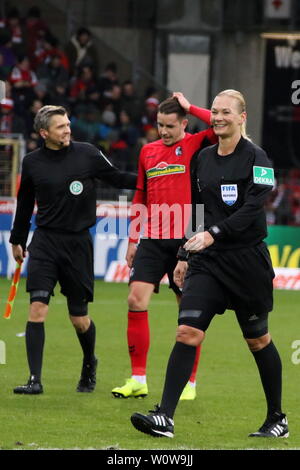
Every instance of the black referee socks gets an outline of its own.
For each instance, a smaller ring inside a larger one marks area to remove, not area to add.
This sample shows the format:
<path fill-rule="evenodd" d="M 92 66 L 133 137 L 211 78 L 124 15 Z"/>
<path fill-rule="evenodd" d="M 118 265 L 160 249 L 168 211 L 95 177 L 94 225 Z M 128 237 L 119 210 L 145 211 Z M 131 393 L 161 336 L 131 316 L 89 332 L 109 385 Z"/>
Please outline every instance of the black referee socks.
<path fill-rule="evenodd" d="M 76 331 L 77 335 L 83 351 L 84 357 L 84 363 L 89 364 L 93 363 L 95 360 L 95 353 L 94 355 L 95 347 L 96 333 L 96 329 L 95 325 L 91 319 L 89 328 L 84 333 L 80 333 Z"/>
<path fill-rule="evenodd" d="M 45 335 L 44 322 L 34 322 L 28 321 L 26 325 L 26 346 L 28 363 L 30 371 L 30 376 L 34 375 L 37 381 L 41 381 L 41 371 L 42 367 L 43 351 L 45 339 Z"/>
<path fill-rule="evenodd" d="M 181 342 L 176 342 L 170 356 L 167 368 L 166 376 L 162 400 L 160 406 L 160 411 L 168 416 L 172 419 L 179 399 L 184 388 L 190 377 L 195 359 L 196 351 L 196 347 L 185 344 Z"/>
<path fill-rule="evenodd" d="M 252 352 L 258 367 L 267 402 L 268 412 L 268 416 L 270 416 L 277 412 L 281 413 L 282 376 L 282 366 L 279 354 L 272 340 L 266 347 L 256 352 Z"/>

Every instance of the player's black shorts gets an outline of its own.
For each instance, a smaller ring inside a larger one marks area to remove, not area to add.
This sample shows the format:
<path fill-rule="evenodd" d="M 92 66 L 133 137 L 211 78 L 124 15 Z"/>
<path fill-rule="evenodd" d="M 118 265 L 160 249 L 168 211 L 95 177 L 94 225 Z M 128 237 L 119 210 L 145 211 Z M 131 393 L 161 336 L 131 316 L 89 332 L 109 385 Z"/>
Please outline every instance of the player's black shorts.
<path fill-rule="evenodd" d="M 173 280 L 173 272 L 177 264 L 177 253 L 182 240 L 178 239 L 174 239 L 170 240 L 162 239 L 141 239 L 135 256 L 133 261 L 133 265 L 131 270 L 129 283 L 136 281 L 154 284 L 155 286 L 154 292 L 159 293 L 159 284 L 164 275 L 167 274 L 169 279 L 169 286 L 177 295 L 181 295 L 181 290 L 176 285 Z"/>
<path fill-rule="evenodd" d="M 273 282 L 274 274 L 268 249 L 264 242 L 253 247 L 234 250 L 206 250 L 191 257 L 182 293 L 179 316 L 179 324 L 187 324 L 205 331 L 208 327 L 210 322 L 215 314 L 223 314 L 226 309 L 230 309 L 236 312 L 237 318 L 245 336 L 249 338 L 261 336 L 267 332 L 267 313 L 273 309 Z"/>
<path fill-rule="evenodd" d="M 27 282 L 27 291 L 46 291 L 52 293 L 58 281 L 60 285 L 62 294 L 69 299 L 85 302 L 91 302 L 93 298 L 94 275 L 93 268 L 93 247 L 91 235 L 88 230 L 78 233 L 60 233 L 49 230 L 39 228 L 35 230 L 31 243 L 28 248 L 29 254 Z"/>

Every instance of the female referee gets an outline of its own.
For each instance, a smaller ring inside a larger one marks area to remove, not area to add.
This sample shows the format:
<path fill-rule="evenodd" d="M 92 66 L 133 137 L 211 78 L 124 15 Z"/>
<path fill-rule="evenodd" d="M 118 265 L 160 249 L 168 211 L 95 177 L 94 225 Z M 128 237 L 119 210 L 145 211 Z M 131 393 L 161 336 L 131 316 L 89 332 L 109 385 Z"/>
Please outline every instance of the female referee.
<path fill-rule="evenodd" d="M 262 149 L 250 141 L 246 134 L 246 112 L 245 101 L 240 91 L 226 90 L 219 93 L 214 99 L 211 111 L 212 126 L 219 142 L 202 150 L 199 154 L 196 173 L 198 189 L 196 204 L 204 204 L 204 231 L 197 233 L 185 243 L 179 254 L 179 261 L 174 272 L 174 280 L 178 286 L 183 286 L 183 294 L 180 306 L 176 342 L 169 359 L 161 405 L 148 415 L 133 413 L 131 420 L 136 429 L 154 436 L 174 437 L 173 416 L 181 393 L 191 372 L 197 346 L 203 342 L 206 331 L 215 315 L 224 313 L 227 308 L 234 311 L 244 338 L 257 364 L 267 403 L 267 413 L 266 420 L 257 432 L 250 433 L 249 437 L 289 437 L 287 418 L 281 408 L 282 374 L 281 359 L 268 331 L 268 314 L 273 308 L 273 281 L 274 274 L 268 250 L 263 240 L 267 234 L 264 203 L 274 183 L 274 174 L 269 160 Z"/>

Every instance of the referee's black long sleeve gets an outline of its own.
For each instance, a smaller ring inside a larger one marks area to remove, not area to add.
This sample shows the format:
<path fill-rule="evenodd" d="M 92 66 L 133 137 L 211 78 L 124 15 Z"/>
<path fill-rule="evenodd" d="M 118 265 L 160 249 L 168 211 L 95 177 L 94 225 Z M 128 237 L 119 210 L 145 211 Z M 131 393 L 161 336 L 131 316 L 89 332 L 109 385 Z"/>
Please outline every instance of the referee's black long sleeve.
<path fill-rule="evenodd" d="M 263 208 L 271 188 L 268 186 L 250 184 L 246 191 L 244 204 L 237 211 L 221 222 L 217 224 L 222 233 L 224 230 L 224 236 L 229 236 L 245 232 L 257 219 L 261 217 Z"/>
<path fill-rule="evenodd" d="M 122 172 L 112 165 L 106 157 L 93 145 L 86 143 L 72 142 L 69 147 L 56 151 L 43 147 L 32 152 L 24 157 L 22 170 L 21 183 L 17 199 L 17 208 L 10 239 L 11 243 L 25 245 L 28 234 L 35 200 L 37 204 L 36 226 L 61 232 L 75 233 L 88 229 L 96 223 L 96 181 L 99 179 L 118 188 L 136 189 L 136 174 Z"/>
<path fill-rule="evenodd" d="M 26 165 L 23 164 L 23 168 L 21 181 L 20 186 L 18 193 L 17 206 L 14 224 L 14 228 L 11 234 L 10 241 L 13 244 L 20 244 L 25 250 L 26 246 L 26 243 L 31 224 L 30 222 L 34 207 L 35 198 L 33 185 L 26 169 Z"/>
<path fill-rule="evenodd" d="M 197 168 L 195 176 L 198 188 L 194 195 L 193 209 L 195 213 L 195 204 L 203 204 L 204 210 L 204 230 L 208 230 L 212 227 L 217 227 L 217 232 L 214 236 L 215 241 L 211 249 L 217 249 L 245 247 L 259 243 L 267 236 L 267 229 L 264 204 L 272 188 L 270 184 L 259 184 L 254 181 L 254 168 L 273 168 L 266 154 L 260 147 L 242 137 L 233 153 L 225 156 L 217 155 L 218 145 L 208 147 L 201 151 L 197 160 Z M 225 188 L 230 188 L 231 194 L 229 202 L 224 195 Z"/>
<path fill-rule="evenodd" d="M 98 178 L 103 181 L 110 184 L 115 187 L 119 188 L 136 189 L 136 183 L 137 175 L 129 172 L 124 172 L 115 167 L 111 163 L 104 154 L 100 150 L 98 158 L 97 157 L 95 161 L 96 168 L 95 169 Z"/>

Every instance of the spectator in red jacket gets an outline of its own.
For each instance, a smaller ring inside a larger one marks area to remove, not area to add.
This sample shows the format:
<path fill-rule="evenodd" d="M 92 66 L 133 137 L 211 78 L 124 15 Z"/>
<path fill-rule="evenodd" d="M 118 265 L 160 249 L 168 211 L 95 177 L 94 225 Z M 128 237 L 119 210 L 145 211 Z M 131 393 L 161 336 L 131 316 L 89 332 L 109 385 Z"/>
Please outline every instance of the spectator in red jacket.
<path fill-rule="evenodd" d="M 16 112 L 21 115 L 24 116 L 33 99 L 34 95 L 34 88 L 38 84 L 38 80 L 36 74 L 31 68 L 29 59 L 26 55 L 21 55 L 18 59 L 16 66 L 13 68 L 9 77 L 9 80 L 12 85 L 12 96 L 14 100 Z"/>
<path fill-rule="evenodd" d="M 41 46 L 41 42 L 49 30 L 47 23 L 42 19 L 40 10 L 37 6 L 33 6 L 29 8 L 25 22 L 26 53 L 33 68 L 36 64 L 36 52 Z"/>

